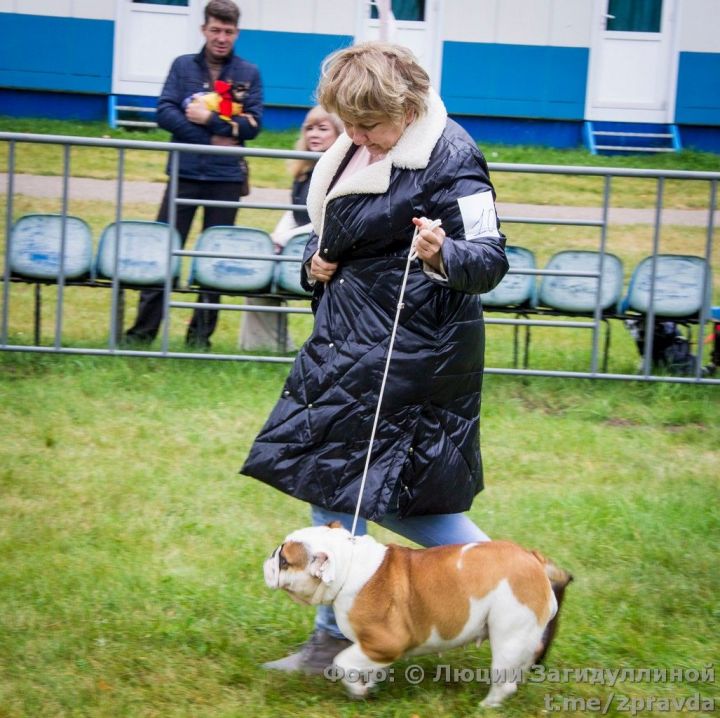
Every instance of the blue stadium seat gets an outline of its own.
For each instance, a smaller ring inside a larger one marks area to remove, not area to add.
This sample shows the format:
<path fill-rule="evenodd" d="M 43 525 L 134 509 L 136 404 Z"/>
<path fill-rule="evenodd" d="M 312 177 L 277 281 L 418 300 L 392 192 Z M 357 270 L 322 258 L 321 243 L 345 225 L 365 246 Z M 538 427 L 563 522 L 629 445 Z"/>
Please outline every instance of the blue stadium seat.
<path fill-rule="evenodd" d="M 302 264 L 299 260 L 298 262 L 278 262 L 275 278 L 275 285 L 277 290 L 301 296 L 310 296 L 311 292 L 306 291 L 302 286 L 300 280 L 302 270 L 303 272 Z M 305 248 L 310 237 L 310 233 L 304 233 L 292 237 L 283 248 L 280 256 L 290 256 L 302 258 Z"/>
<path fill-rule="evenodd" d="M 488 307 L 505 308 L 520 308 L 530 306 L 535 303 L 535 294 L 536 280 L 534 274 L 514 274 L 508 273 L 494 289 L 487 293 L 481 295 L 483 305 Z M 506 255 L 511 269 L 536 269 L 535 254 L 524 247 L 508 245 L 506 249 Z"/>
<path fill-rule="evenodd" d="M 165 285 L 168 263 L 168 241 L 172 240 L 172 251 L 181 250 L 181 241 L 178 232 L 164 223 L 150 221 L 124 220 L 109 224 L 102 232 L 99 241 L 94 268 L 94 276 L 99 279 L 107 279 L 112 280 L 115 274 L 115 246 L 119 247 L 117 266 L 117 278 L 122 285 L 132 287 L 157 286 Z M 180 270 L 180 258 L 173 255 L 171 263 L 173 279 L 178 279 Z"/>
<path fill-rule="evenodd" d="M 656 256 L 656 263 L 653 307 L 656 317 L 672 319 L 697 319 L 703 307 L 709 312 L 711 300 L 712 282 L 710 270 L 705 259 L 697 256 L 664 254 Z M 649 313 L 653 266 L 653 257 L 646 257 L 638 265 L 633 272 L 626 295 L 621 304 L 622 312 Z"/>
<path fill-rule="evenodd" d="M 11 231 L 9 265 L 13 276 L 31 280 L 56 282 L 60 279 L 61 260 L 61 247 L 63 228 L 65 233 L 64 262 L 64 279 L 69 280 L 82 280 L 90 274 L 92 259 L 92 236 L 90 228 L 85 221 L 75 216 L 50 214 L 30 214 L 22 217 L 16 222 Z"/>
<path fill-rule="evenodd" d="M 204 230 L 198 239 L 194 250 L 229 255 L 229 257 L 193 257 L 189 281 L 189 285 L 224 292 L 257 292 L 270 291 L 276 263 L 272 258 L 275 252 L 273 243 L 268 233 L 260 229 L 238 226 L 216 226 Z M 268 255 L 268 260 L 236 258 L 232 255 Z"/>
<path fill-rule="evenodd" d="M 517 274 L 508 272 L 498 285 L 491 291 L 481 295 L 483 306 L 489 309 L 494 309 L 498 311 L 511 311 L 518 315 L 527 315 L 528 310 L 534 305 L 536 292 L 536 279 L 534 274 Z M 533 252 L 521 246 L 507 245 L 505 249 L 510 269 L 525 269 L 532 270 L 536 268 L 536 260 Z M 513 331 L 513 366 L 518 366 L 520 348 L 519 339 L 519 326 L 515 325 Z M 530 324 L 524 326 L 524 341 L 523 364 L 527 369 L 529 358 L 530 336 Z"/>
<path fill-rule="evenodd" d="M 90 275 L 92 263 L 92 236 L 90 228 L 84 220 L 74 216 L 36 213 L 22 216 L 11 229 L 8 266 L 12 277 L 24 281 L 35 283 L 34 300 L 34 340 L 36 345 L 40 345 L 42 312 L 42 283 L 59 283 L 62 275 L 63 281 L 83 281 Z M 61 274 L 61 256 L 64 257 Z M 61 253 L 64 234 L 64 249 Z"/>
<path fill-rule="evenodd" d="M 598 279 L 594 277 L 578 276 L 558 276 L 546 275 L 542 277 L 538 294 L 538 306 L 566 312 L 570 314 L 594 314 L 598 297 Z M 600 301 L 603 312 L 616 313 L 622 296 L 624 276 L 622 262 L 616 255 L 605 252 L 602 265 L 602 275 L 600 285 Z M 558 252 L 551 257 L 545 269 L 572 272 L 598 272 L 600 268 L 601 253 L 593 251 L 572 250 Z"/>
<path fill-rule="evenodd" d="M 611 333 L 611 326 L 607 316 L 616 315 L 623 290 L 624 272 L 621 260 L 614 254 L 585 250 L 568 250 L 557 252 L 550 259 L 544 269 L 568 272 L 599 272 L 602 265 L 602 275 L 600 279 L 600 304 L 606 329 L 603 350 L 603 370 L 607 371 Z M 538 292 L 538 307 L 570 315 L 591 316 L 595 314 L 598 302 L 598 277 L 570 275 L 543 275 Z"/>

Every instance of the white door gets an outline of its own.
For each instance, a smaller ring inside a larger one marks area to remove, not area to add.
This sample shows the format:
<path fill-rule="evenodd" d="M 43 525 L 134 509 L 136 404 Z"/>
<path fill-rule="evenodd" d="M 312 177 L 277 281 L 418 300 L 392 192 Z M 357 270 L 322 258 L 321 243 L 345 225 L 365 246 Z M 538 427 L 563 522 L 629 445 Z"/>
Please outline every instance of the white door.
<path fill-rule="evenodd" d="M 443 0 L 392 0 L 392 8 L 395 18 L 389 29 L 388 41 L 405 46 L 411 49 L 424 69 L 428 72 L 433 87 L 439 91 L 440 87 L 442 55 L 442 30 L 441 25 Z M 358 15 L 355 42 L 360 42 L 381 39 L 381 24 L 374 0 L 358 0 Z"/>
<path fill-rule="evenodd" d="M 677 76 L 676 23 L 677 0 L 595 0 L 593 37 L 590 56 L 585 115 L 588 120 L 661 123 L 673 122 Z"/>
<path fill-rule="evenodd" d="M 173 60 L 179 55 L 198 51 L 204 42 L 199 28 L 203 22 L 203 8 L 205 3 L 201 0 L 117 0 L 114 46 L 113 81 L 113 94 L 121 94 L 145 96 L 158 96 Z"/>

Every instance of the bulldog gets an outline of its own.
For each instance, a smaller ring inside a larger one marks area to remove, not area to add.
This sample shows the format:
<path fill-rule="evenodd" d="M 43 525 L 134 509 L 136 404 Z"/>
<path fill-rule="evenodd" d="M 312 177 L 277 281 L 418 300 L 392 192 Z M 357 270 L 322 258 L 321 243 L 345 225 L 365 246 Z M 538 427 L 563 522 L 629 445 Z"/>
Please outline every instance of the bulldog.
<path fill-rule="evenodd" d="M 558 602 L 572 576 L 541 555 L 510 542 L 495 541 L 417 549 L 379 543 L 368 535 L 354 537 L 337 522 L 329 525 L 301 529 L 289 534 L 264 563 L 264 579 L 269 588 L 285 590 L 295 601 L 309 605 L 332 604 L 339 628 L 353 644 L 336 656 L 333 663 L 351 696 L 364 697 L 374 686 L 373 676 L 383 676 L 382 670 L 401 657 L 439 652 L 489 638 L 492 654 L 492 685 L 481 706 L 494 708 L 517 690 L 517 676 L 543 657 L 552 637 Z M 347 681 L 347 675 L 364 679 Z"/>

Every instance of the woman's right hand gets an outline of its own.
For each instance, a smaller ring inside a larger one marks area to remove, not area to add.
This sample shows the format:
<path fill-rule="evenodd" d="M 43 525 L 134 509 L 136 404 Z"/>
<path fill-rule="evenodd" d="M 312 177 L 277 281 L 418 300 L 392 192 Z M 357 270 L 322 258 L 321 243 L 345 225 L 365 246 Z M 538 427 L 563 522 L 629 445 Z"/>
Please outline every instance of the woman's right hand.
<path fill-rule="evenodd" d="M 317 251 L 312 258 L 310 268 L 310 274 L 312 278 L 323 283 L 329 282 L 337 270 L 338 263 L 327 262 L 320 257 Z"/>

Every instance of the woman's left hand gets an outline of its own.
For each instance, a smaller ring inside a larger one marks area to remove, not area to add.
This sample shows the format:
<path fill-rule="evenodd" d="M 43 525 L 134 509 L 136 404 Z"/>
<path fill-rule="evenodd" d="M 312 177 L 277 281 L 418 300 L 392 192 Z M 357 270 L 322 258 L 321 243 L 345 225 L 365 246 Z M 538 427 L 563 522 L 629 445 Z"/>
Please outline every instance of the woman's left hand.
<path fill-rule="evenodd" d="M 327 284 L 332 278 L 338 267 L 338 263 L 327 262 L 321 258 L 318 250 L 312 257 L 310 268 L 310 276 L 316 280 Z"/>
<path fill-rule="evenodd" d="M 441 226 L 431 229 L 422 229 L 429 224 L 427 220 L 418 218 L 413 218 L 413 223 L 420 228 L 415 246 L 419 258 L 438 271 L 441 269 L 441 249 L 446 235 Z"/>

